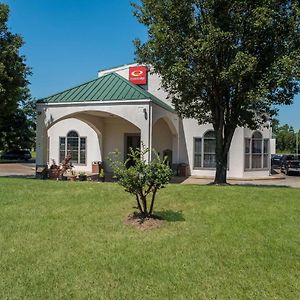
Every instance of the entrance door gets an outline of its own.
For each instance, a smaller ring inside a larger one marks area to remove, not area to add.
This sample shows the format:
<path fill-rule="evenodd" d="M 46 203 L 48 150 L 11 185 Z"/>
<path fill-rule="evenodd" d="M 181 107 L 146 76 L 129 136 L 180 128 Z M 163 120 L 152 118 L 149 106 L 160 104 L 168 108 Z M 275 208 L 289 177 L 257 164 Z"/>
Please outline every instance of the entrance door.
<path fill-rule="evenodd" d="M 141 139 L 140 135 L 132 134 L 126 134 L 125 137 L 125 154 L 124 156 L 126 160 L 129 156 L 127 155 L 130 154 L 130 148 L 135 149 L 140 149 Z M 127 164 L 127 167 L 133 166 L 134 164 L 132 160 L 129 160 Z"/>
<path fill-rule="evenodd" d="M 163 158 L 164 160 L 166 156 L 167 157 L 167 161 L 166 161 L 170 168 L 171 166 L 172 168 L 172 150 L 168 149 L 167 149 L 163 151 Z"/>

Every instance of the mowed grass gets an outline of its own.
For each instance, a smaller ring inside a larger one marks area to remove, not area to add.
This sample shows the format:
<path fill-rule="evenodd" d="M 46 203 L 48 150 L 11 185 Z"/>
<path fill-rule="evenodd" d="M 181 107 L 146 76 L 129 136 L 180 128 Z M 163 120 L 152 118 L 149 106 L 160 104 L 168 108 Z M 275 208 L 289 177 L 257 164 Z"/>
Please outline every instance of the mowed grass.
<path fill-rule="evenodd" d="M 121 187 L 113 183 L 63 182 L 0 178 L 0 299 L 300 299 L 300 189 L 244 187 L 226 187 L 170 185 L 158 193 L 156 212 L 169 220 L 161 228 L 144 232 L 123 224 L 124 217 L 133 210 L 134 202 L 133 197 L 123 191 Z"/>

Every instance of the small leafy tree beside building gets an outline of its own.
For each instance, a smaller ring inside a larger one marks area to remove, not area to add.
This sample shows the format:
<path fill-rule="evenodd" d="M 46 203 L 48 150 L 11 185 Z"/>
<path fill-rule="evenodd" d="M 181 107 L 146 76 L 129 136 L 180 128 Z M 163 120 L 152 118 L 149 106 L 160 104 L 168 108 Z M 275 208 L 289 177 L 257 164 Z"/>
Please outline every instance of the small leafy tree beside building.
<path fill-rule="evenodd" d="M 167 162 L 167 158 L 161 159 L 156 153 L 154 159 L 148 163 L 142 158 L 151 150 L 147 149 L 140 150 L 138 149 L 131 149 L 130 151 L 129 158 L 124 162 L 122 161 L 118 152 L 111 153 L 109 160 L 113 171 L 118 180 L 118 183 L 124 187 L 126 192 L 133 194 L 135 196 L 138 208 L 142 218 L 151 217 L 153 214 L 153 210 L 157 191 L 169 183 L 172 175 L 172 171 Z M 128 161 L 131 160 L 131 165 L 128 169 Z"/>

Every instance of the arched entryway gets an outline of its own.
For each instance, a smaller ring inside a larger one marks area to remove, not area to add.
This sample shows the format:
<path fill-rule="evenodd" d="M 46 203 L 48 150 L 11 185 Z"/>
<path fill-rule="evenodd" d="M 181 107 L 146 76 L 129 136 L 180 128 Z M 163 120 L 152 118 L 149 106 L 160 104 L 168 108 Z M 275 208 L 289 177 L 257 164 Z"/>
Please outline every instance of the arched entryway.
<path fill-rule="evenodd" d="M 155 122 L 153 126 L 152 133 L 152 147 L 158 154 L 162 159 L 167 156 L 170 164 L 178 163 L 177 152 L 178 154 L 178 136 L 175 128 L 171 122 L 167 117 L 162 117 Z"/>
<path fill-rule="evenodd" d="M 76 170 L 92 171 L 92 163 L 102 161 L 107 172 L 111 171 L 107 162 L 107 158 L 110 152 L 117 150 L 120 152 L 122 160 L 126 158 L 127 151 L 127 147 L 129 147 L 128 138 L 137 137 L 141 140 L 141 132 L 139 128 L 130 122 L 114 114 L 98 111 L 85 111 L 65 116 L 48 127 L 48 164 L 53 159 L 59 163 L 62 159 L 63 153 L 71 149 L 76 155 L 77 160 L 72 161 Z M 73 145 L 68 145 L 68 141 L 72 139 Z M 69 138 L 70 133 L 72 133 L 72 137 Z"/>

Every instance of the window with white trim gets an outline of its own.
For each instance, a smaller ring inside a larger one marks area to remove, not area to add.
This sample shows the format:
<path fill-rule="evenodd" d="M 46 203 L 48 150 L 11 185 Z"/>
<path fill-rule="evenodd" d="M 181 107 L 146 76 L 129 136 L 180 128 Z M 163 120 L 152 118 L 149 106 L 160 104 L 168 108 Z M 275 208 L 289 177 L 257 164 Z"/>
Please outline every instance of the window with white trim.
<path fill-rule="evenodd" d="M 267 169 L 269 166 L 269 139 L 263 139 L 263 137 L 261 133 L 257 131 L 253 133 L 251 138 L 246 138 L 245 141 L 245 168 L 246 170 L 257 169 Z"/>
<path fill-rule="evenodd" d="M 194 168 L 201 168 L 202 166 L 202 139 L 200 138 L 194 138 Z"/>
<path fill-rule="evenodd" d="M 213 131 L 209 131 L 204 134 L 203 139 L 201 138 L 194 138 L 194 162 L 193 167 L 194 169 L 201 168 L 214 169 L 216 166 L 216 156 L 215 152 L 216 144 L 215 132 Z"/>
<path fill-rule="evenodd" d="M 216 166 L 216 156 L 215 152 L 216 148 L 216 143 L 215 132 L 213 131 L 209 131 L 205 133 L 204 138 L 204 147 L 203 167 L 206 168 L 215 168 Z"/>
<path fill-rule="evenodd" d="M 72 157 L 72 163 L 75 164 L 86 164 L 86 137 L 80 137 L 76 131 L 70 131 L 67 135 L 66 137 L 60 137 L 59 140 L 59 161 L 62 162 L 65 157 L 68 153 L 70 153 Z"/>

